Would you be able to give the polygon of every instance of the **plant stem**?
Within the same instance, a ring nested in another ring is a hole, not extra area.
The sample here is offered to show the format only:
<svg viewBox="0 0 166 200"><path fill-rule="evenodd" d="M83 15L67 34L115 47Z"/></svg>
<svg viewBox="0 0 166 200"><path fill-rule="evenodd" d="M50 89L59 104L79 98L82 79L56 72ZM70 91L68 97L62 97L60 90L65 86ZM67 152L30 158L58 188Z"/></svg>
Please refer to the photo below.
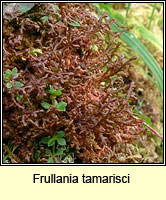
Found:
<svg viewBox="0 0 166 200"><path fill-rule="evenodd" d="M163 141L163 138L160 134L147 124L148 123L143 122L143 126L144 125L148 128L156 135ZM138 120L140 118L135 117L134 118Z"/></svg>
<svg viewBox="0 0 166 200"><path fill-rule="evenodd" d="M54 144L52 149L53 153L54 156L55 153L55 144Z"/></svg>
<svg viewBox="0 0 166 200"><path fill-rule="evenodd" d="M129 90L127 92L126 100L129 100L131 94L134 84L133 80L130 84Z"/></svg>
<svg viewBox="0 0 166 200"><path fill-rule="evenodd" d="M144 122L142 123L148 128L155 134L163 141L163 137L156 131L146 123Z"/></svg>
<svg viewBox="0 0 166 200"><path fill-rule="evenodd" d="M156 9L157 3L154 3L152 12L149 23L148 28L149 29L150 29L153 18L155 10Z"/></svg>
<svg viewBox="0 0 166 200"><path fill-rule="evenodd" d="M131 6L131 3L128 3L128 5L126 13L126 17L128 17L128 13Z"/></svg>

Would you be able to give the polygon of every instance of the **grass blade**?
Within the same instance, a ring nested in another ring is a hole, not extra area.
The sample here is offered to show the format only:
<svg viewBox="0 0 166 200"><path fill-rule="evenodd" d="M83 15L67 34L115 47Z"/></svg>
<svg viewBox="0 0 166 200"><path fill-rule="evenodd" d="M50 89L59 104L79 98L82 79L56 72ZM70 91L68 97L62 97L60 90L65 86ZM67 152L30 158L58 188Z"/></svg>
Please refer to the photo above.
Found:
<svg viewBox="0 0 166 200"><path fill-rule="evenodd" d="M128 13L131 6L131 3L128 3L126 14L126 17L128 17Z"/></svg>
<svg viewBox="0 0 166 200"><path fill-rule="evenodd" d="M147 29L141 26L136 26L136 29L140 32L141 36L142 36L150 42L157 48L162 52L163 52L163 46L162 42L158 41L154 35Z"/></svg>
<svg viewBox="0 0 166 200"><path fill-rule="evenodd" d="M158 3L154 3L153 9L152 12L149 23L148 28L149 29L150 29L153 18L154 14L157 4Z"/></svg>
<svg viewBox="0 0 166 200"><path fill-rule="evenodd" d="M163 92L163 72L156 60L154 58L145 46L132 34L128 32L129 33L126 33L122 32L121 35L122 40L125 42L134 50L139 54L141 58L147 66L150 71L152 72L156 79L158 84L158 86L161 92ZM104 10L108 11L108 16L112 18L113 17L110 11L107 7L108 6L102 3L99 3L100 8L104 9ZM113 31L117 32L121 31L121 28L117 27L117 25L115 24L111 24ZM121 26L122 26L118 21L116 22Z"/></svg>

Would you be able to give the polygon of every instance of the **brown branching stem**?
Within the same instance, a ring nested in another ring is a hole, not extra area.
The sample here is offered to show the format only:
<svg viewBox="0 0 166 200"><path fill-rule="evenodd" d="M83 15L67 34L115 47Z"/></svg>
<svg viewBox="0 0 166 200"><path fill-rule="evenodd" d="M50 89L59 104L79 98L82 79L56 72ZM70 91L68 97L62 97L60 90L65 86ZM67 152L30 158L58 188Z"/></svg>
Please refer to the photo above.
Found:
<svg viewBox="0 0 166 200"><path fill-rule="evenodd" d="M163 141L163 137L156 131L146 123L144 121L143 124L144 125L148 128L156 135ZM138 120L138 118L134 117L134 118Z"/></svg>
<svg viewBox="0 0 166 200"><path fill-rule="evenodd" d="M134 85L134 84L133 80L130 84L129 91L128 89L126 100L129 100L131 92L132 92L132 89Z"/></svg>

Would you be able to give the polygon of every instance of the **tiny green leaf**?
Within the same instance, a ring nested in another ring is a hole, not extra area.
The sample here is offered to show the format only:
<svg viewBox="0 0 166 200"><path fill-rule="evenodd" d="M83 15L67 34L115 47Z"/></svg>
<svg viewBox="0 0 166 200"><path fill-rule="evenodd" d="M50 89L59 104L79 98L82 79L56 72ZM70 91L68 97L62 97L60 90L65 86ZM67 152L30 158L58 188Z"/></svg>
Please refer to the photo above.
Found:
<svg viewBox="0 0 166 200"><path fill-rule="evenodd" d="M12 150L14 146L15 145L11 144L12 140L9 140L8 142L8 146L10 150Z"/></svg>
<svg viewBox="0 0 166 200"><path fill-rule="evenodd" d="M63 149L58 149L55 154L57 156L59 156L63 154Z"/></svg>
<svg viewBox="0 0 166 200"><path fill-rule="evenodd" d="M60 110L61 111L66 111L66 109L67 103L65 102L59 102L56 106L56 108Z"/></svg>
<svg viewBox="0 0 166 200"><path fill-rule="evenodd" d="M13 85L17 88L20 88L24 86L24 84L18 81L15 81L15 85Z"/></svg>
<svg viewBox="0 0 166 200"><path fill-rule="evenodd" d="M21 101L23 97L23 95L20 95L16 97L17 102L18 101Z"/></svg>
<svg viewBox="0 0 166 200"><path fill-rule="evenodd" d="M119 76L116 75L115 75L111 76L111 78L112 80L117 78Z"/></svg>
<svg viewBox="0 0 166 200"><path fill-rule="evenodd" d="M146 123L150 126L152 126L152 123L150 118L148 117L147 117L144 119L145 123Z"/></svg>
<svg viewBox="0 0 166 200"><path fill-rule="evenodd" d="M63 93L59 90L53 90L55 91L49 90L49 93L54 96L58 96L62 94Z"/></svg>
<svg viewBox="0 0 166 200"><path fill-rule="evenodd" d="M9 69L8 68L3 76L5 80L5 82L8 82L12 77L16 77L14 78L18 77L18 73L17 75L18 69L16 67L12 69L12 71Z"/></svg>
<svg viewBox="0 0 166 200"><path fill-rule="evenodd" d="M11 83L7 83L6 86L8 88L12 88L12 84Z"/></svg>
<svg viewBox="0 0 166 200"><path fill-rule="evenodd" d="M12 70L12 73L15 74L19 71L18 70L15 66Z"/></svg>
<svg viewBox="0 0 166 200"><path fill-rule="evenodd" d="M55 143L55 137L51 137L53 138L50 138L47 144L48 144L48 147L53 146Z"/></svg>
<svg viewBox="0 0 166 200"><path fill-rule="evenodd" d="M75 23L74 23L67 21L67 23L71 26L76 27L80 27L81 26L79 22L78 21L77 19Z"/></svg>
<svg viewBox="0 0 166 200"><path fill-rule="evenodd" d="M121 153L118 153L118 159L122 158L121 157Z"/></svg>
<svg viewBox="0 0 166 200"><path fill-rule="evenodd" d="M47 163L54 163L54 160L52 156L51 155L48 159Z"/></svg>
<svg viewBox="0 0 166 200"><path fill-rule="evenodd" d="M60 8L56 5L52 5L53 8L56 13L59 9Z"/></svg>
<svg viewBox="0 0 166 200"><path fill-rule="evenodd" d="M43 21L48 21L48 16L43 16L41 19L45 20Z"/></svg>
<svg viewBox="0 0 166 200"><path fill-rule="evenodd" d="M57 90L53 93L57 96L58 96L62 94L63 93L59 90Z"/></svg>
<svg viewBox="0 0 166 200"><path fill-rule="evenodd" d="M55 108L58 104L58 102L55 98L54 103L55 101Z"/></svg>
<svg viewBox="0 0 166 200"><path fill-rule="evenodd" d="M50 138L51 137L45 137L41 139L41 143L46 144L47 144Z"/></svg>
<svg viewBox="0 0 166 200"><path fill-rule="evenodd" d="M90 47L90 49L94 51L98 51L98 46L96 44L92 44Z"/></svg>
<svg viewBox="0 0 166 200"><path fill-rule="evenodd" d="M66 145L66 140L63 138L60 137L56 139L58 144L61 145Z"/></svg>
<svg viewBox="0 0 166 200"><path fill-rule="evenodd" d="M51 107L51 104L50 104L46 102L42 102L41 104L43 108L48 109Z"/></svg>
<svg viewBox="0 0 166 200"><path fill-rule="evenodd" d="M9 69L7 69L4 75L4 78L8 78L12 73L13 72Z"/></svg>
<svg viewBox="0 0 166 200"><path fill-rule="evenodd" d="M34 155L34 159L37 159L39 157L40 153L38 150L35 150Z"/></svg>
<svg viewBox="0 0 166 200"><path fill-rule="evenodd" d="M108 80L106 80L105 83L107 84L111 81Z"/></svg>
<svg viewBox="0 0 166 200"><path fill-rule="evenodd" d="M51 85L49 85L49 87L50 89L48 90L53 92L55 90L53 86Z"/></svg>
<svg viewBox="0 0 166 200"><path fill-rule="evenodd" d="M3 163L8 163L8 160L6 159L10 158L10 154L7 154L3 159Z"/></svg>
<svg viewBox="0 0 166 200"><path fill-rule="evenodd" d="M108 67L106 65L103 70L105 73L108 69ZM109 70L108 73L109 75L111 72L111 70Z"/></svg>
<svg viewBox="0 0 166 200"><path fill-rule="evenodd" d="M40 49L35 49L31 51L30 54L33 55L37 56L37 54L42 54L42 50Z"/></svg>
<svg viewBox="0 0 166 200"><path fill-rule="evenodd" d="M48 154L52 155L52 153L50 149L45 149L45 154Z"/></svg>
<svg viewBox="0 0 166 200"><path fill-rule="evenodd" d="M108 66L104 66L104 67L103 71L106 72L108 68L106 67Z"/></svg>
<svg viewBox="0 0 166 200"><path fill-rule="evenodd" d="M10 75L9 75L5 73L4 75L3 73L3 77L5 80L5 82L9 82L8 81Z"/></svg>
<svg viewBox="0 0 166 200"><path fill-rule="evenodd" d="M131 98L130 100L129 98L128 103L131 104L132 102Z"/></svg>
<svg viewBox="0 0 166 200"><path fill-rule="evenodd" d="M66 134L65 133L64 131L58 131L58 134L57 132L56 137L62 137Z"/></svg>
<svg viewBox="0 0 166 200"><path fill-rule="evenodd" d="M13 70L12 71L9 69L7 69L5 74L11 74Z"/></svg>
<svg viewBox="0 0 166 200"><path fill-rule="evenodd" d="M144 119L145 116L141 114L140 115L139 113L138 118L143 119Z"/></svg>
<svg viewBox="0 0 166 200"><path fill-rule="evenodd" d="M50 89L49 88L49 93L53 96L58 96L62 94L61 90L55 90L52 85L49 85Z"/></svg>

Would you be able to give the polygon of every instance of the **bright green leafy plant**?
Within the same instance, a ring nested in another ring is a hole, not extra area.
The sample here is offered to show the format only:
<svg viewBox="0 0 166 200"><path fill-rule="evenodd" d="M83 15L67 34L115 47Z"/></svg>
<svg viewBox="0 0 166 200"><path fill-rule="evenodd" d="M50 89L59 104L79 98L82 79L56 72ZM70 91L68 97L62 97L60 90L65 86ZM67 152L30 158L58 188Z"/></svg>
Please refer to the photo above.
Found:
<svg viewBox="0 0 166 200"><path fill-rule="evenodd" d="M52 85L49 85L49 88L48 93L50 94L51 102L52 100L52 105L46 102L42 102L41 104L43 108L48 109L53 105L55 105L55 107L61 111L65 111L66 109L67 103L62 101L63 102L58 102L56 99L56 97L61 95L62 94L62 90L64 89L56 90L54 89Z"/></svg>
<svg viewBox="0 0 166 200"><path fill-rule="evenodd" d="M57 134L56 134L52 137L50 138L49 136L47 137L42 138L41 143L45 144L49 147L52 147L52 152L50 149L46 149L45 152L45 153L50 155L50 157L48 159L48 163L52 163L56 162L54 160L57 155L58 157L62 156L64 150L63 146L67 145L66 144L66 140L63 137L65 136L65 132L63 131L58 131ZM60 148L57 148L57 151L54 150L56 149L55 146L58 146L59 144Z"/></svg>
<svg viewBox="0 0 166 200"><path fill-rule="evenodd" d="M24 84L19 81L13 81L12 83L12 80L18 77L19 73L18 74L18 70L15 66L12 70L8 69L6 71L4 75L3 76L4 79L6 83L6 87L9 89L13 87L20 88L24 86Z"/></svg>
<svg viewBox="0 0 166 200"><path fill-rule="evenodd" d="M35 49L31 51L30 54L32 55L39 56L37 55L42 54L42 50L40 49Z"/></svg>
<svg viewBox="0 0 166 200"><path fill-rule="evenodd" d="M48 140L47 145L48 143L48 147L53 146L55 143L56 140L58 144L61 145L66 145L66 140L62 137L64 137L65 133L64 131L59 131L58 133Z"/></svg>
<svg viewBox="0 0 166 200"><path fill-rule="evenodd" d="M3 75L5 82L9 82L13 77L17 77L18 75L18 70L16 67L12 69L13 70L7 69L6 71L4 75Z"/></svg>

